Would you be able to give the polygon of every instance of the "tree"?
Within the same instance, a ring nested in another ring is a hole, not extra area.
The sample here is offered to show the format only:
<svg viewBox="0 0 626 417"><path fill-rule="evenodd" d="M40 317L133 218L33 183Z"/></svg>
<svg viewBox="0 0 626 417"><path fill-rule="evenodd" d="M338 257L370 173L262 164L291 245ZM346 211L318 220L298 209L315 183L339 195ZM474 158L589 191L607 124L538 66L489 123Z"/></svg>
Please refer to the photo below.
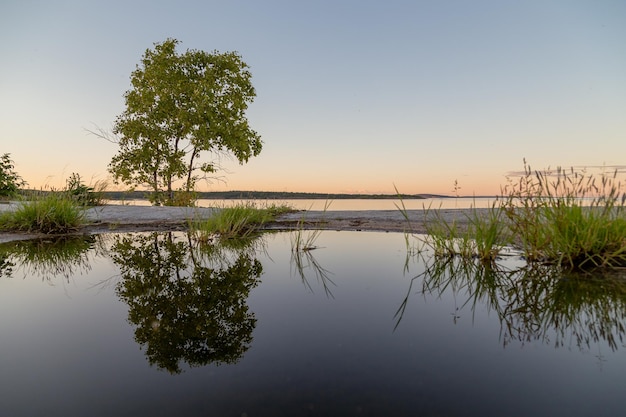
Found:
<svg viewBox="0 0 626 417"><path fill-rule="evenodd" d="M130 185L148 186L151 190L153 204L173 204L175 183L182 183L180 190L189 193L193 192L197 180L217 171L215 157L225 155L234 156L241 165L262 150L262 142L259 135L249 127L245 112L256 95L247 66L236 52L212 53L196 50L189 50L181 54L176 53L177 39L168 39L164 42L155 44L154 50L147 49L141 62L131 76L132 89L125 93L126 110L117 118L112 131L118 138L119 150L109 165L109 171L113 174L115 182ZM209 152L215 159L201 162L201 153Z"/></svg>
<svg viewBox="0 0 626 417"><path fill-rule="evenodd" d="M11 197L17 194L18 190L27 184L17 173L14 168L14 164L10 157L10 153L5 153L0 158L0 197Z"/></svg>

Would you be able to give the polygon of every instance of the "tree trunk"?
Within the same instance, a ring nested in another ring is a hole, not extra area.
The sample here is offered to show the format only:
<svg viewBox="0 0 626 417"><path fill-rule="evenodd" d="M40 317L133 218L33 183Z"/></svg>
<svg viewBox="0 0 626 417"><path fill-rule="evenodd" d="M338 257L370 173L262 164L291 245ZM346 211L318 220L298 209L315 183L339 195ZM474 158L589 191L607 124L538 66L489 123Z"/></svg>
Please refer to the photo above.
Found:
<svg viewBox="0 0 626 417"><path fill-rule="evenodd" d="M191 191L191 183L193 167L193 163L197 152L195 146L194 148L191 155L190 161L188 167L188 173L186 185L186 191L189 192Z"/></svg>
<svg viewBox="0 0 626 417"><path fill-rule="evenodd" d="M153 187L155 195L158 194L158 178L157 171L156 168L153 172Z"/></svg>
<svg viewBox="0 0 626 417"><path fill-rule="evenodd" d="M169 204L173 204L174 198L174 194L172 188L172 173L168 171L167 186L167 197L168 195ZM180 137L176 137L174 141L174 146L173 155L176 155L178 152ZM168 168L170 169L172 168L171 166L174 162L170 160Z"/></svg>

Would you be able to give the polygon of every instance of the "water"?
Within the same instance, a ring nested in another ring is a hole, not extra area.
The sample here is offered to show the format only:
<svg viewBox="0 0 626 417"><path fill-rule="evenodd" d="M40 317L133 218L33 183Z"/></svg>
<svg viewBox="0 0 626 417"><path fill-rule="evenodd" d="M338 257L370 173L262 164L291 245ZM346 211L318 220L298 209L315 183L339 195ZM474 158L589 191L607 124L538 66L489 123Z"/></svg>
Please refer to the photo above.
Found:
<svg viewBox="0 0 626 417"><path fill-rule="evenodd" d="M291 249L297 233L275 233L245 244L200 248L184 233L113 234L61 242L15 243L0 245L0 414L8 416L173 416L395 416L438 415L446 416L527 415L613 416L622 414L626 364L623 341L626 298L623 286L606 279L598 284L556 274L549 269L526 271L518 258L502 261L498 270L456 263L433 263L428 252L408 257L402 233L323 232L315 242L319 249L294 255Z"/></svg>
<svg viewBox="0 0 626 417"><path fill-rule="evenodd" d="M227 207L243 203L253 203L259 206L270 204L284 204L299 210L322 210L335 211L390 210L397 210L401 203L399 199L342 199L332 200L310 199L272 200L240 200L230 199L226 200L206 199L201 199L196 202L199 207ZM444 198L410 199L402 200L407 210L420 210L424 208L464 209L473 207L478 208L489 208L496 198L470 198L460 197L458 198ZM125 204L147 206L151 204L146 200L135 200L119 201L111 200L109 204Z"/></svg>

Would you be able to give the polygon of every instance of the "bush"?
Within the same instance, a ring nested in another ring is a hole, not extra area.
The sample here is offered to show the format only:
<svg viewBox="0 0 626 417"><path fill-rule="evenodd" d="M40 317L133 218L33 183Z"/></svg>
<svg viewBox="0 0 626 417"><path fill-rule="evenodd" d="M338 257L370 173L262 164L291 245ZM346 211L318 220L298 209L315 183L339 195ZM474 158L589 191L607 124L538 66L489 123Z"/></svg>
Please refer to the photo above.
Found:
<svg viewBox="0 0 626 417"><path fill-rule="evenodd" d="M97 181L94 187L88 186L84 184L79 174L77 173L73 173L66 181L66 191L71 198L81 205L88 206L97 206L103 204L102 192L106 189L106 183Z"/></svg>
<svg viewBox="0 0 626 417"><path fill-rule="evenodd" d="M172 199L167 199L163 204L167 206L186 207L194 207L197 199L197 193L190 191L179 190L174 192Z"/></svg>
<svg viewBox="0 0 626 417"><path fill-rule="evenodd" d="M0 198L9 198L17 195L20 188L26 185L26 182L18 175L14 169L14 165L9 153L5 153L0 159Z"/></svg>

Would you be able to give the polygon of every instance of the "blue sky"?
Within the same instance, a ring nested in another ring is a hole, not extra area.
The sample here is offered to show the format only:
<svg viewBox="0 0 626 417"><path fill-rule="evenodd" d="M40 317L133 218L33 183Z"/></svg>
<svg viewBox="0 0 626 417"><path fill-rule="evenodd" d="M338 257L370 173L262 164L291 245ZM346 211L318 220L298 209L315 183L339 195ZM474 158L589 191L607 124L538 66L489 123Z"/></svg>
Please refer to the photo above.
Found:
<svg viewBox="0 0 626 417"><path fill-rule="evenodd" d="M626 1L391 1L106 1L2 1L0 5L0 135L0 153L10 152L21 175L34 187L59 186L74 171L88 180L107 179L106 167L116 150L115 145L88 134L85 129L108 128L124 108L123 93L130 88L129 78L147 48L170 37L181 40L180 49L238 51L250 67L258 96L248 111L249 122L265 141L262 153L243 166L225 159L223 180L201 185L203 189L394 193L394 184L405 193L451 193L456 179L463 194L496 194L509 172L521 170L524 157L534 168L626 166Z"/></svg>

